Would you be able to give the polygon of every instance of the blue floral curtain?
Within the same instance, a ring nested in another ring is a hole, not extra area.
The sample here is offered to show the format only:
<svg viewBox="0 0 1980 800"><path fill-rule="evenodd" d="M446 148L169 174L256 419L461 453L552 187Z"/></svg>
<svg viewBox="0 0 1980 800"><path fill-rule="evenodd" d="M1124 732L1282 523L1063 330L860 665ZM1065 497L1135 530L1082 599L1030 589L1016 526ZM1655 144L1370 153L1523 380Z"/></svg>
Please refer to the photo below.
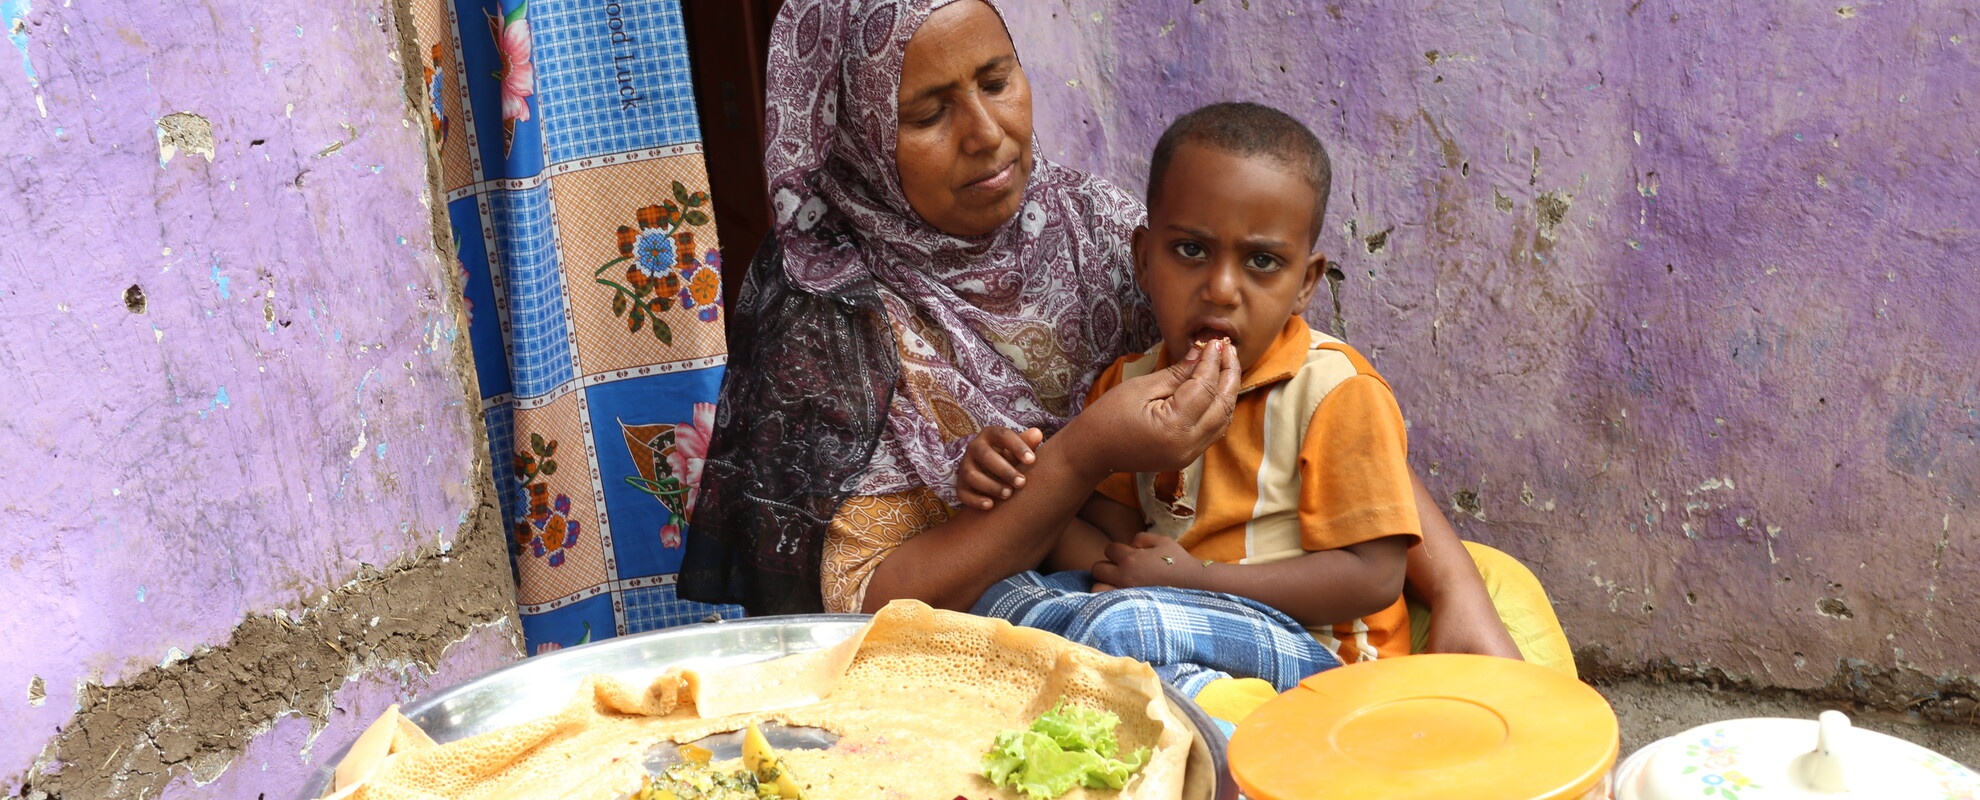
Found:
<svg viewBox="0 0 1980 800"><path fill-rule="evenodd" d="M739 608L678 601L673 591L725 360L719 241L710 201L678 0L415 0L414 19L427 91L428 119L470 315L470 332L500 497L516 569L519 609L531 653L612 636L741 613Z"/></svg>

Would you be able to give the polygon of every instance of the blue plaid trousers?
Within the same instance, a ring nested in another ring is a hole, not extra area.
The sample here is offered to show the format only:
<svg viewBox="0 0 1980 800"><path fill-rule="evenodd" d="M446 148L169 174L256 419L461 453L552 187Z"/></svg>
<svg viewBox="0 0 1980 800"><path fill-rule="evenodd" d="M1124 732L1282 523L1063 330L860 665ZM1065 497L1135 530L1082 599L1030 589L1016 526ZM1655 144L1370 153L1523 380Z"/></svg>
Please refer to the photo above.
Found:
<svg viewBox="0 0 1980 800"><path fill-rule="evenodd" d="M1047 631L1112 655L1134 658L1150 664L1161 678L1191 697L1215 679L1230 677L1260 678L1283 693L1308 676L1340 665L1338 658L1315 641L1301 625L1281 611L1250 599L1229 594L1165 587L1131 588L1091 594L1092 575L1084 571L1043 574L1029 570L994 584L972 608L972 613Z"/></svg>

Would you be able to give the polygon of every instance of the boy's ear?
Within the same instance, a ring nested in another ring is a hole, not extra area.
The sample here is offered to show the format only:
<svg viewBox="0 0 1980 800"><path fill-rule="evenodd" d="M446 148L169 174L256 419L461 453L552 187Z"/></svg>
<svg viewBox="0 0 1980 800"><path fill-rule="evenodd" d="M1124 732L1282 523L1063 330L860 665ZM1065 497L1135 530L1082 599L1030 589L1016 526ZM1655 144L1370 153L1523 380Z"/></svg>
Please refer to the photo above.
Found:
<svg viewBox="0 0 1980 800"><path fill-rule="evenodd" d="M1147 266L1147 239L1149 232L1146 225L1138 225L1133 232L1131 240L1131 257L1134 279L1146 295L1148 289L1145 278Z"/></svg>
<svg viewBox="0 0 1980 800"><path fill-rule="evenodd" d="M1309 255L1305 264L1305 270L1300 287L1296 307L1296 314L1308 307L1327 268L1327 260L1324 253L1316 251Z"/></svg>

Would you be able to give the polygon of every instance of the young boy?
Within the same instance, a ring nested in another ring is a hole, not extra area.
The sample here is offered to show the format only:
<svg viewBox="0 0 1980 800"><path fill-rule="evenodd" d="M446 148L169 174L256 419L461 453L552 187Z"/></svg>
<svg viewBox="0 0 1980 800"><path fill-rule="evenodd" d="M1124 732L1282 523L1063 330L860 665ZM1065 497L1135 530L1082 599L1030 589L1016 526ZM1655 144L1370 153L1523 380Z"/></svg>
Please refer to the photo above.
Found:
<svg viewBox="0 0 1980 800"><path fill-rule="evenodd" d="M1247 598L1289 616L1344 664L1409 653L1409 619L1402 597L1406 549L1421 538L1406 461L1403 418L1386 383L1357 352L1335 338L1310 329L1297 314L1307 307L1325 271L1325 258L1315 251L1331 180L1329 158L1311 130L1282 112L1254 104L1224 103L1179 117L1159 141L1150 165L1147 225L1135 233L1133 256L1137 279L1150 300L1163 341L1147 352L1123 357L1101 375L1089 396L1096 397L1124 381L1169 366L1201 347L1235 346L1243 372L1233 420L1225 436L1181 473L1115 475L1102 483L1079 515L1092 526L1071 525L1058 543L1050 564L1065 569L1091 569L1094 592L1131 587L1176 587ZM972 442L957 476L963 502L985 509L1023 484L1013 464L1027 460L1037 433L989 430ZM1087 602L1074 592L1060 602Z"/></svg>

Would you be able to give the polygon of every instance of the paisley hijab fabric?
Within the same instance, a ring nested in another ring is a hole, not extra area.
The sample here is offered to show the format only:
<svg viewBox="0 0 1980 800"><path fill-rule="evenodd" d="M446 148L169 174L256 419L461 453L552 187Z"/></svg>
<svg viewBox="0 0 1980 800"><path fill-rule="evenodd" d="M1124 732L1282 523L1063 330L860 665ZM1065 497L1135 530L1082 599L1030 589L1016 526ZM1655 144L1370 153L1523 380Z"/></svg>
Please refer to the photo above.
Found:
<svg viewBox="0 0 1980 800"><path fill-rule="evenodd" d="M772 31L766 116L766 163L776 220L731 311L728 363L679 586L682 598L743 605L752 615L820 612L822 552L830 523L848 497L929 488L953 505L953 474L969 435L989 424L1057 430L1076 411L1087 387L1114 358L1153 342L1152 316L1130 273L1130 241L1144 214L1137 200L1105 182L1036 158L1018 216L982 237L952 237L925 223L906 202L895 161L898 85L907 42L937 4L980 0L788 0Z"/></svg>
<svg viewBox="0 0 1980 800"><path fill-rule="evenodd" d="M913 211L904 195L895 158L902 65L909 40L933 10L960 0L792 0L782 9L772 37L766 117L766 165L786 274L799 288L830 295L869 281L882 300L902 362L879 445L855 493L883 494L927 486L953 505L953 476L968 438L986 426L1057 430L1075 412L1087 386L1116 357L1145 343L1153 328L1128 266L1131 233L1144 214L1138 200L1109 184L1037 157L1017 216L983 237L959 237L934 228Z"/></svg>

